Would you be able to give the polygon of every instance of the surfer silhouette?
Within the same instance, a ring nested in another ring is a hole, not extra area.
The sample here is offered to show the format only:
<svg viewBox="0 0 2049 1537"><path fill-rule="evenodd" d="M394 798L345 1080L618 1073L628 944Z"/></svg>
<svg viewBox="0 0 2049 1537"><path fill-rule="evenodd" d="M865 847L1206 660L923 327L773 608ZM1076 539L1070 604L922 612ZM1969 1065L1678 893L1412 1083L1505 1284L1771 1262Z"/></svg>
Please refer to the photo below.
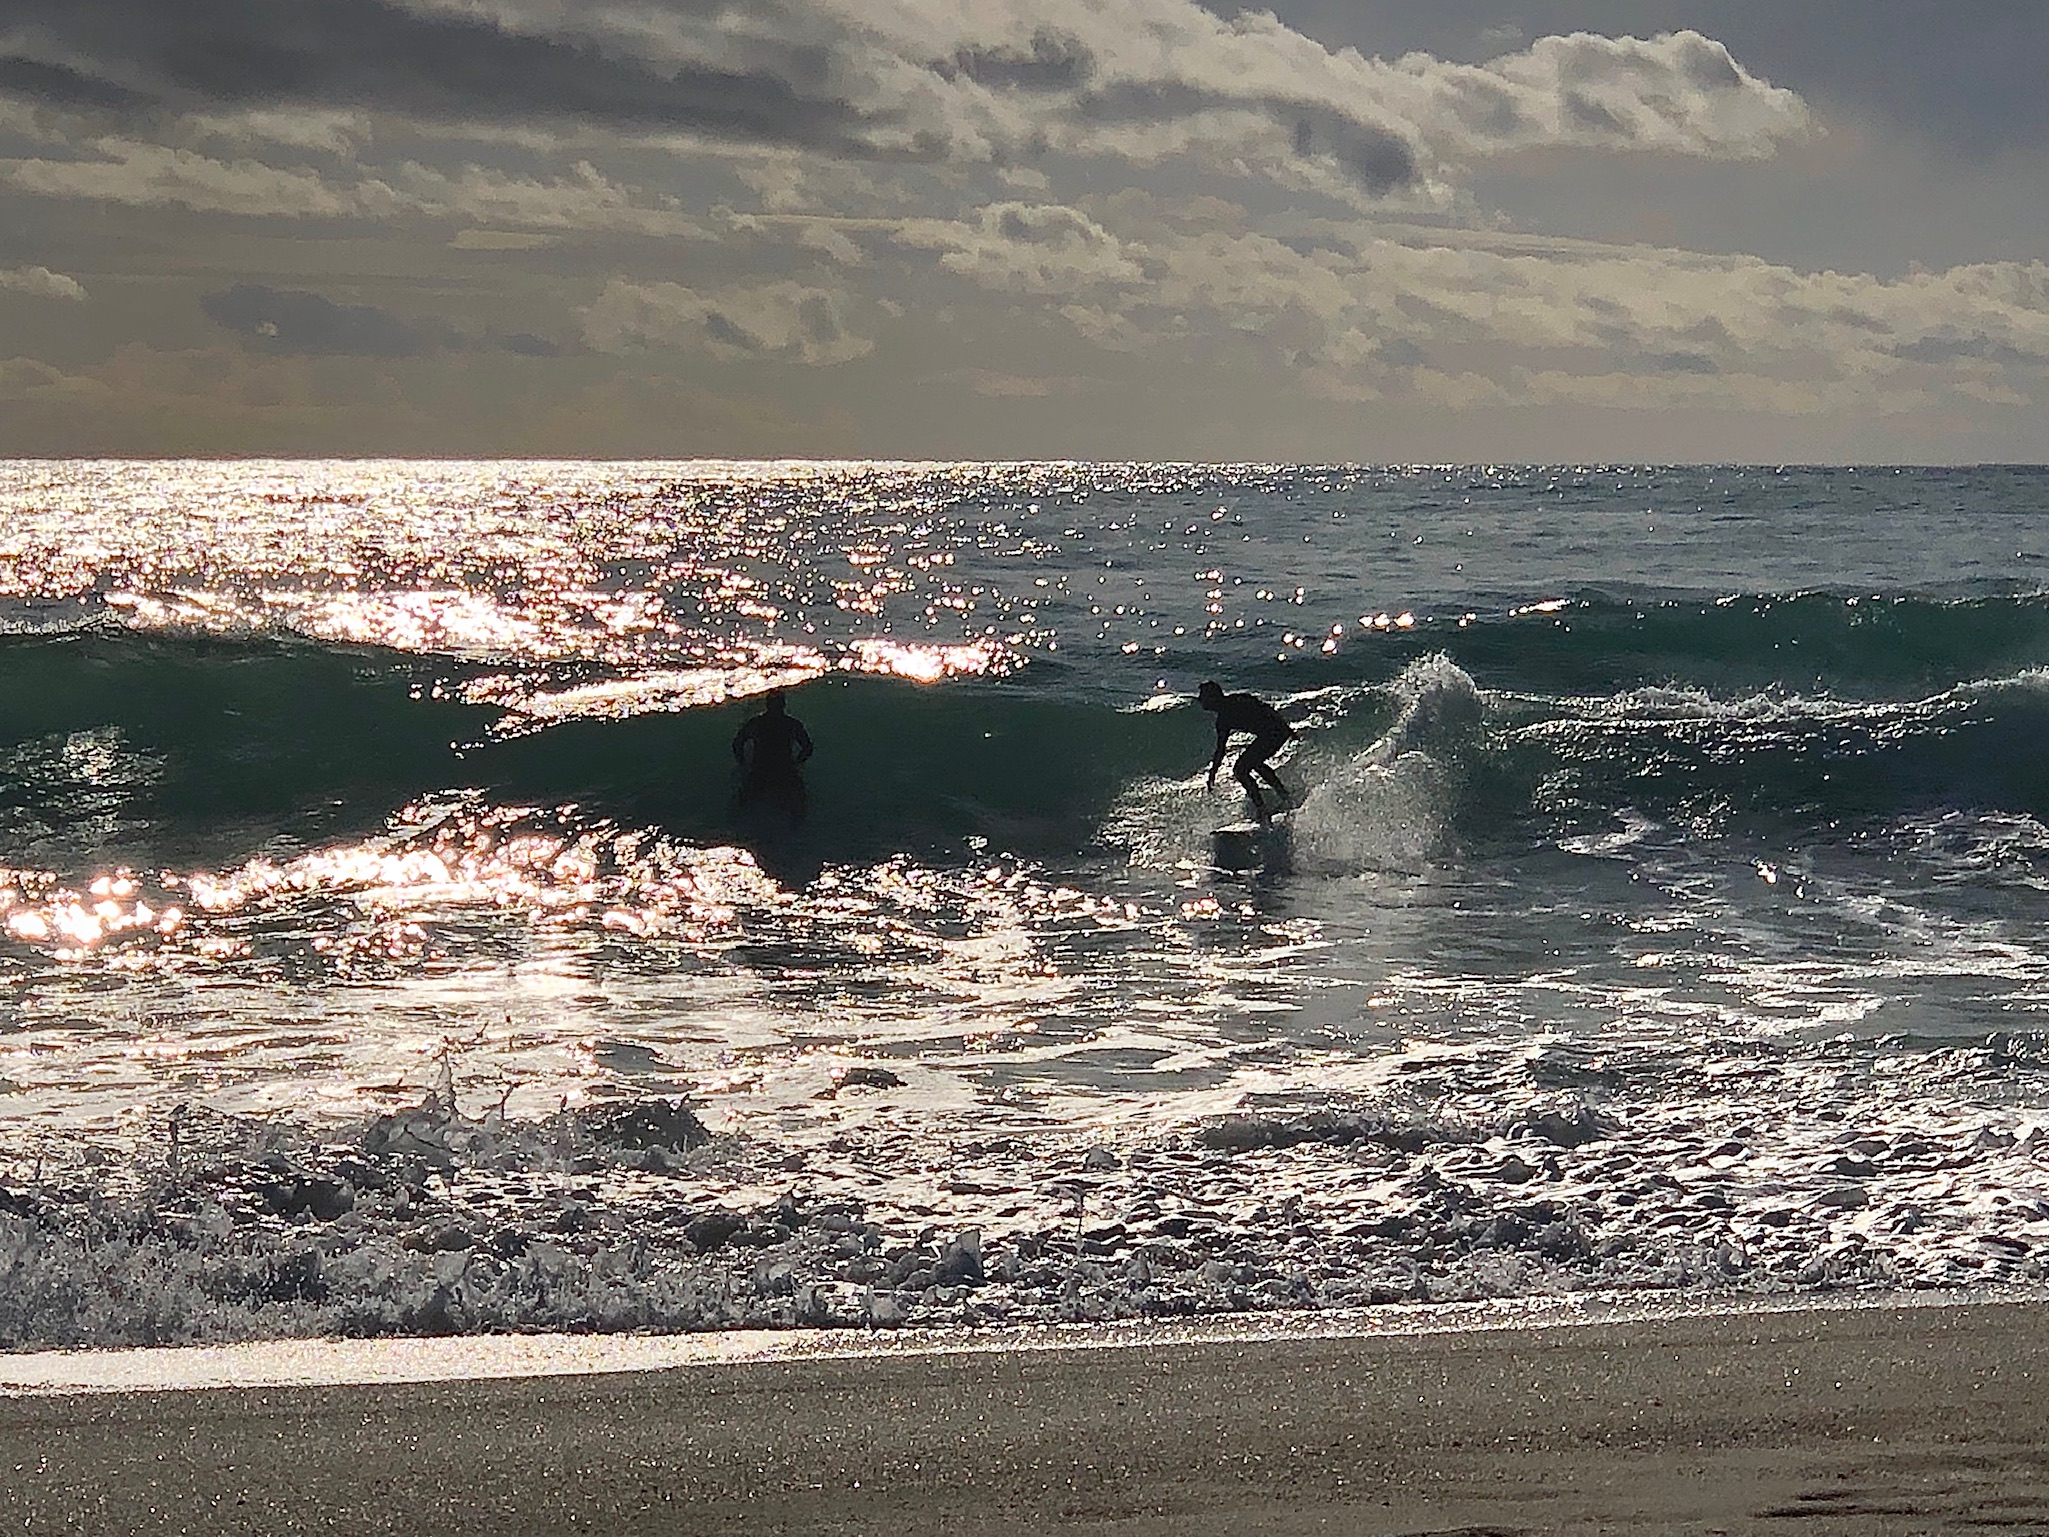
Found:
<svg viewBox="0 0 2049 1537"><path fill-rule="evenodd" d="M733 756L743 771L738 799L742 805L765 802L782 806L795 818L803 815L806 793L799 767L813 754L813 743L802 723L788 712L785 692L778 688L767 694L762 712L744 722L732 742Z"/></svg>
<svg viewBox="0 0 2049 1537"><path fill-rule="evenodd" d="M1271 705L1249 693L1226 693L1219 683L1208 680L1197 690L1200 707L1216 716L1216 748L1208 772L1208 787L1213 790L1233 734L1250 735L1253 740L1238 756L1233 766L1234 777L1245 787L1259 821L1266 822L1271 816L1259 784L1262 779L1279 799L1283 812L1293 805L1292 796L1269 763L1272 756L1294 736L1294 730Z"/></svg>

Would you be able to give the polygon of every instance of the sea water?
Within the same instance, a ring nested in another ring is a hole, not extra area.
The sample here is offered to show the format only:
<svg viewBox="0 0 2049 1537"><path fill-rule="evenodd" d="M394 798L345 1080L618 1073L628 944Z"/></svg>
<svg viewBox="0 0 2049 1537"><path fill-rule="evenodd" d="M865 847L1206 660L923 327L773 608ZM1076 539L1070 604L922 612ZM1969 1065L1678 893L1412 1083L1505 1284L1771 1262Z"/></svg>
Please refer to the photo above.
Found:
<svg viewBox="0 0 2049 1537"><path fill-rule="evenodd" d="M2039 1280L2049 1256L2049 937L2049 472L2028 469L1358 468L816 463L12 463L0 465L0 1344L147 1342L291 1334L1037 1321L1577 1293L1993 1286ZM1271 833L1220 835L1246 808L1228 773L1205 789L1214 729L1192 694L1209 677L1272 699L1300 729L1280 768L1303 804ZM775 686L817 742L801 824L737 806L731 737Z"/></svg>

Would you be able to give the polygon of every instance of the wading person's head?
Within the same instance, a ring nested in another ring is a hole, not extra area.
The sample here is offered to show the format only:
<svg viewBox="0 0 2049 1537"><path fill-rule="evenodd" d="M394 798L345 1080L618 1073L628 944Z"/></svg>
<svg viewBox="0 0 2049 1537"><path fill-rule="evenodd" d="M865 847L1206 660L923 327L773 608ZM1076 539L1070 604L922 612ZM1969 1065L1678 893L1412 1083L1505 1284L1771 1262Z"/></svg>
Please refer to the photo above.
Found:
<svg viewBox="0 0 2049 1537"><path fill-rule="evenodd" d="M1197 698L1200 705L1204 710L1215 711L1224 697L1224 691L1220 684L1215 681L1206 681L1199 688Z"/></svg>

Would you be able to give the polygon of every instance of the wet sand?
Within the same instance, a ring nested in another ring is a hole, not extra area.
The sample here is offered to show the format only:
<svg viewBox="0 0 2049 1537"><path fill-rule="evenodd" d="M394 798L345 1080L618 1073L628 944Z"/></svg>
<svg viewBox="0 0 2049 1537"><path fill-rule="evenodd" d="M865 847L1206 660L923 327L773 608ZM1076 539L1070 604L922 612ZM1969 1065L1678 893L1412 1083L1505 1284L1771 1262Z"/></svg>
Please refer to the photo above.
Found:
<svg viewBox="0 0 2049 1537"><path fill-rule="evenodd" d="M36 1533L878 1533L1073 1532L1140 1534L1859 1533L2049 1531L2049 1312L2028 1302L1722 1314L1458 1332L739 1360L656 1371L478 1381L0 1396L0 1531Z"/></svg>

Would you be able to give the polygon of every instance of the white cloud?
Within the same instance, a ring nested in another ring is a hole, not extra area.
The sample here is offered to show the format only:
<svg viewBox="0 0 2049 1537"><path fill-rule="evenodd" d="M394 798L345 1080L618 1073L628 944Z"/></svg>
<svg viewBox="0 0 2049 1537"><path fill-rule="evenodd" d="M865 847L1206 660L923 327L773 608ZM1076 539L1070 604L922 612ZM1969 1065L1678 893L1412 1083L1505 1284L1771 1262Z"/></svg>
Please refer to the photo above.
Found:
<svg viewBox="0 0 2049 1537"><path fill-rule="evenodd" d="M1013 289L1031 293L1070 293L1101 283L1137 283L1145 277L1144 268L1125 251L1118 240L1086 214L1065 206L1004 202L978 209L973 221L911 220L898 227L897 240L905 246L939 250L941 266L988 287Z"/></svg>
<svg viewBox="0 0 2049 1537"><path fill-rule="evenodd" d="M1867 406L1893 410L1946 390L1994 404L2049 397L2049 263L1992 263L1894 277L1803 271L1756 258L1460 232L1374 233L1372 226L1332 226L1288 240L1213 215L1190 219L1171 204L1129 192L1075 210L997 203L959 221L911 221L900 227L899 244L938 253L938 268L989 290L1052 299L1079 337L1106 350L1179 356L1226 339L1251 340L1316 393L1355 400L1414 393L1453 407L1514 401L1801 411Z"/></svg>
<svg viewBox="0 0 2049 1537"><path fill-rule="evenodd" d="M615 278L583 313L584 339L598 351L615 352L643 349L702 351L725 360L781 360L821 366L846 362L871 352L873 341L850 330L844 317L848 302L839 294L789 281L730 285L706 292L667 282L639 283Z"/></svg>
<svg viewBox="0 0 2049 1537"><path fill-rule="evenodd" d="M1621 148L1703 158L1763 157L1810 126L1803 101L1747 72L1720 43L1690 30L1650 38L1548 37L1485 64L1463 65L1416 53L1392 61L1326 45L1260 11L1227 18L1185 0L787 0L759 8L672 2L596 7L546 0L414 0L411 8L497 23L517 34L562 42L621 89L669 78L680 93L672 119L627 117L585 142L663 143L751 156L818 149L820 158L1014 165L1048 152L1149 162L1185 154L1232 174L1278 175L1308 163L1370 194L1431 193L1477 159L1535 147ZM372 115L328 106L315 96L254 111L215 110L184 119L184 131L346 159L363 154L377 136ZM453 141L479 133L540 134L528 147L546 154L554 133L576 135L544 93L526 114L478 81L466 122L460 83L434 125L412 122L409 132ZM702 137L661 127L661 121L687 122L693 79L714 96L752 81L748 97L708 111ZM107 183L39 168L41 184L77 195L121 196ZM389 120L404 123L406 93L394 91Z"/></svg>
<svg viewBox="0 0 2049 1537"><path fill-rule="evenodd" d="M87 297L86 289L74 279L41 266L0 269L0 291L20 292L38 297L75 302L84 301Z"/></svg>
<svg viewBox="0 0 2049 1537"><path fill-rule="evenodd" d="M534 177L470 165L444 171L415 161L403 162L380 175L283 167L250 157L222 161L191 150L122 139L104 139L91 144L93 155L74 159L0 159L0 183L34 195L88 198L144 207L177 206L201 212L249 217L387 219L413 215L541 231L622 232L669 238L696 238L708 233L707 225L683 211L674 197L647 197L607 177L586 160L559 177Z"/></svg>
<svg viewBox="0 0 2049 1537"><path fill-rule="evenodd" d="M462 229L449 242L449 248L462 251L491 252L523 252L546 248L556 242L556 237L534 233L485 229Z"/></svg>
<svg viewBox="0 0 2049 1537"><path fill-rule="evenodd" d="M189 120L189 127L198 134L239 144L257 144L317 152L344 159L358 156L374 136L369 114L359 111L315 110L258 110L229 115L202 115Z"/></svg>
<svg viewBox="0 0 2049 1537"><path fill-rule="evenodd" d="M706 224L684 211L673 196L645 194L608 177L589 161L578 162L567 175L547 178L523 176L471 165L448 173L411 160L389 174L389 182L365 182L365 213L386 199L408 212L532 230L619 232L674 238L697 238L710 233Z"/></svg>
<svg viewBox="0 0 2049 1537"><path fill-rule="evenodd" d="M0 160L0 182L25 192L46 196L85 198L142 206L179 206L212 213L300 217L340 217L358 213L364 204L358 189L332 187L310 169L282 169L251 158L222 161L188 150L126 139L106 139L94 145L98 158Z"/></svg>
<svg viewBox="0 0 2049 1537"><path fill-rule="evenodd" d="M1223 18L1188 0L1130 0L1115 7L1079 0L811 0L865 44L870 93L855 104L894 117L899 145L969 160L1013 158L1035 146L1148 160L1187 150L1267 169L1290 159L1322 159L1376 193L1450 176L1473 159L1549 146L1637 150L1717 159L1765 156L1811 127L1802 99L1747 72L1717 41L1687 30L1652 38L1550 37L1483 65L1460 65L1420 54L1389 61L1323 45L1262 12Z"/></svg>

